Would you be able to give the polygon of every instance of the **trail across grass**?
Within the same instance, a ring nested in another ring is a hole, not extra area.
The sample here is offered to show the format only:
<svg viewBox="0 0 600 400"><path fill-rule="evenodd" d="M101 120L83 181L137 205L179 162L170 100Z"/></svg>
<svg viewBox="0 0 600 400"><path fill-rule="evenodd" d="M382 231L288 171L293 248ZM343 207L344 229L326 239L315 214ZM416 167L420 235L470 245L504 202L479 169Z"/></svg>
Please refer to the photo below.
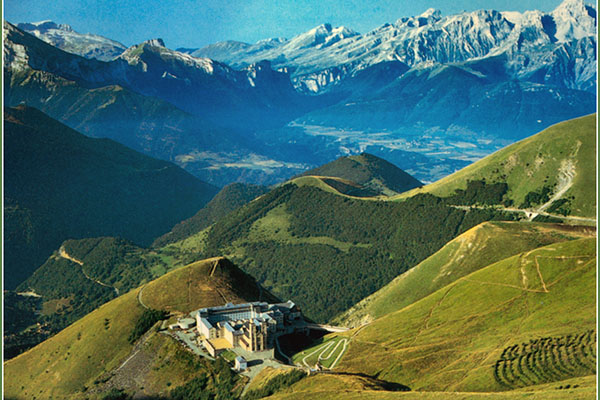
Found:
<svg viewBox="0 0 600 400"><path fill-rule="evenodd" d="M345 352L349 343L349 339L341 336L337 336L320 343L307 349L302 352L298 353L293 357L293 361L298 364L308 367L314 367L317 363L321 366L332 370L337 364Z"/></svg>

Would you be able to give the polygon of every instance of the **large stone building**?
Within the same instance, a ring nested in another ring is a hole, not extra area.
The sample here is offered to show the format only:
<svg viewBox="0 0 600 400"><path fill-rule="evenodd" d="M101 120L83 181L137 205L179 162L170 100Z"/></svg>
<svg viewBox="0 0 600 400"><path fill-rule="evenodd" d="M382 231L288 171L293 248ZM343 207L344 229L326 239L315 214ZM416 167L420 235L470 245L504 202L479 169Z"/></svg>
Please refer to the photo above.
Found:
<svg viewBox="0 0 600 400"><path fill-rule="evenodd" d="M289 301L285 303L269 304L265 302L254 302L234 305L230 303L223 306L200 309L196 313L196 324L202 343L209 353L214 356L226 349L238 347L251 352L268 350L272 348L275 335L279 332L284 332L286 327L301 319L301 313L293 302Z"/></svg>

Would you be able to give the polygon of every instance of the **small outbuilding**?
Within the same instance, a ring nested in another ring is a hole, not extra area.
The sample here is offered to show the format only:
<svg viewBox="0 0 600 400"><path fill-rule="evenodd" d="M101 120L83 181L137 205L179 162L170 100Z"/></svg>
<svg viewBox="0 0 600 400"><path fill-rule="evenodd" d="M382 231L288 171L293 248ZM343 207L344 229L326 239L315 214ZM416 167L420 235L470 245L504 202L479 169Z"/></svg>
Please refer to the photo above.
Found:
<svg viewBox="0 0 600 400"><path fill-rule="evenodd" d="M247 361L241 356L237 356L235 359L235 369L238 371L243 371L247 369Z"/></svg>
<svg viewBox="0 0 600 400"><path fill-rule="evenodd" d="M184 330L189 329L195 326L196 324L196 320L193 318L183 318L178 321L178 326L182 329Z"/></svg>

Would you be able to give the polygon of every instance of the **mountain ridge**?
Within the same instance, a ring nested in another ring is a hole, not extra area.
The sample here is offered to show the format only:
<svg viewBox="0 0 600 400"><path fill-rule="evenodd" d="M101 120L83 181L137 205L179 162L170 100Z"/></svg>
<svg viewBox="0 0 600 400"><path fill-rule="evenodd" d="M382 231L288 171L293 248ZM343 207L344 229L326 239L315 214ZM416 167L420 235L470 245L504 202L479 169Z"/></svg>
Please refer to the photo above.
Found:
<svg viewBox="0 0 600 400"><path fill-rule="evenodd" d="M295 67L294 78L297 86L313 92L318 92L339 79L326 73L330 68L344 64L349 66L348 73L353 74L360 70L383 61L398 60L412 66L430 62L440 63L466 61L478 57L493 56L501 53L512 54L508 49L534 45L575 42L595 35L595 8L581 0L567 0L551 12L528 11L523 13L480 10L442 17L438 10L428 10L419 16L399 18L394 24L386 24L363 35L353 35L338 41L324 50L314 45L314 54L308 53L300 46L292 46L296 41L322 29L322 25L271 48L263 48L262 42L252 45L245 43L238 52L234 51L229 56L226 46L223 52L219 43L192 52L192 54L212 57L236 66L242 66L259 59L269 59L277 62L279 66ZM567 87L592 89L585 84L566 83ZM452 43L459 40L470 44L462 49ZM531 67L524 66L531 74ZM411 46L416 42L418 46Z"/></svg>
<svg viewBox="0 0 600 400"><path fill-rule="evenodd" d="M82 34L75 31L68 24L58 24L49 20L37 22L16 24L17 27L32 34L48 43L68 52L80 55L86 58L95 58L102 61L109 61L114 59L122 53L126 48L123 44L102 36L88 33Z"/></svg>
<svg viewBox="0 0 600 400"><path fill-rule="evenodd" d="M148 244L178 221L196 211L216 193L216 188L197 179L173 164L145 156L108 139L94 139L84 136L33 108L22 106L13 109L5 108L5 179L4 183L7 219L5 229L6 256L10 266L7 272L7 287L14 287L40 265L65 239L106 234L121 235L142 244Z"/></svg>

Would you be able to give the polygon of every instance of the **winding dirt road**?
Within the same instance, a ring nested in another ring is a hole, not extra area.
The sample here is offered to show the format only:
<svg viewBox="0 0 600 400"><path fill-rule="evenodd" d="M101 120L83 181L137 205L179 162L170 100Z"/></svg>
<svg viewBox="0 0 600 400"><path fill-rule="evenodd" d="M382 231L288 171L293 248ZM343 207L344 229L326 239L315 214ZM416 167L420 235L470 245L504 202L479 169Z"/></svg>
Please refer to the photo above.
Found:
<svg viewBox="0 0 600 400"><path fill-rule="evenodd" d="M108 287L114 290L117 296L119 296L119 292L118 288L112 286L104 283L91 277L87 274L83 268L83 262L73 257L67 253L65 248L62 245L59 250L59 255L60 257L68 260L81 266L81 270L84 275L87 279L96 283L103 286Z"/></svg>

